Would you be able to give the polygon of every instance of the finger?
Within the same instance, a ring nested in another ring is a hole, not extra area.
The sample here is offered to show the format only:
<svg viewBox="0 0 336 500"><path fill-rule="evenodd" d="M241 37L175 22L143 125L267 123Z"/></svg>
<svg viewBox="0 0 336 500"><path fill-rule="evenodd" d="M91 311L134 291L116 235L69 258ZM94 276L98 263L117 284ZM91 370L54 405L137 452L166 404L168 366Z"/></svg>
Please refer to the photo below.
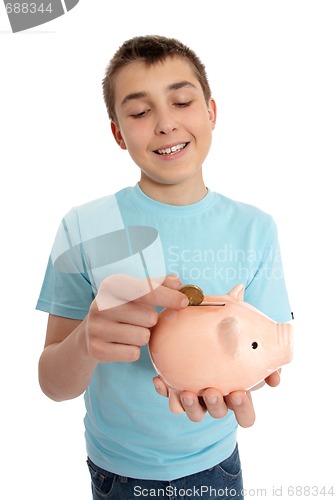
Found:
<svg viewBox="0 0 336 500"><path fill-rule="evenodd" d="M215 389L209 388L203 392L202 396L206 405L208 411L210 415L214 418L223 418L228 413L228 408L223 397L221 393Z"/></svg>
<svg viewBox="0 0 336 500"><path fill-rule="evenodd" d="M188 305L188 300L185 295L179 292L180 282L179 278L175 275L169 275L165 277L137 279L131 276L119 274L109 276L102 281L95 299L97 306L100 311L117 307L123 304L138 300L151 305L173 308L177 309Z"/></svg>
<svg viewBox="0 0 336 500"><path fill-rule="evenodd" d="M234 411L237 421L240 426L245 428L253 425L255 421L255 414L252 399L250 392L239 391L235 391L224 398L228 407L229 408Z"/></svg>
<svg viewBox="0 0 336 500"><path fill-rule="evenodd" d="M202 397L201 400L193 393L186 391L181 394L180 398L183 408L189 419L194 422L198 422L202 421L206 413L206 409L205 405L201 405Z"/></svg>
<svg viewBox="0 0 336 500"><path fill-rule="evenodd" d="M181 288L182 284L182 282L179 276L175 274L169 274L171 275L167 275L162 283L162 285L172 289L178 290Z"/></svg>
<svg viewBox="0 0 336 500"><path fill-rule="evenodd" d="M150 329L143 327L130 324L124 324L120 323L112 325L112 331L108 333L108 329L104 334L104 342L109 343L115 343L128 345L143 346L147 345L149 341L150 335ZM99 336L99 341L103 340Z"/></svg>
<svg viewBox="0 0 336 500"><path fill-rule="evenodd" d="M137 361L140 357L141 352L139 347L135 345L129 345L117 343L103 343L101 342L98 344L93 343L90 347L90 355L95 359L101 363L120 362L132 362Z"/></svg>
<svg viewBox="0 0 336 500"><path fill-rule="evenodd" d="M153 380L154 385L157 393L161 395L162 396L169 397L169 405L170 411L176 414L184 413L184 409L182 405L178 394L174 391L169 389L166 385L161 379L160 377L154 377Z"/></svg>
<svg viewBox="0 0 336 500"><path fill-rule="evenodd" d="M168 397L168 389L162 380L158 377L154 377L153 380L153 382L156 392L162 396Z"/></svg>
<svg viewBox="0 0 336 500"><path fill-rule="evenodd" d="M145 279L137 279L131 276L123 274L113 274L103 280L100 285L95 300L100 311L107 309L114 308L126 303L130 302L146 294L152 289L149 280Z"/></svg>
<svg viewBox="0 0 336 500"><path fill-rule="evenodd" d="M101 362L131 362L139 359L140 353L140 346L147 345L150 337L150 329L132 325L120 324L113 324L110 332L107 327L101 332L91 333L89 338L88 347L91 356L95 359Z"/></svg>
<svg viewBox="0 0 336 500"><path fill-rule="evenodd" d="M105 310L100 313L105 319L114 323L122 323L140 326L144 327L149 328L153 327L157 322L158 318L158 313L156 309L152 306L148 304L133 301L110 309Z"/></svg>
<svg viewBox="0 0 336 500"><path fill-rule="evenodd" d="M166 286L160 285L149 293L138 299L139 301L153 305L166 308L174 309L178 309L189 306L189 300L186 295L176 290L169 288Z"/></svg>
<svg viewBox="0 0 336 500"><path fill-rule="evenodd" d="M181 401L179 397L175 392L171 391L169 391L169 407L171 412L177 414L179 414L184 413L184 409L181 403Z"/></svg>

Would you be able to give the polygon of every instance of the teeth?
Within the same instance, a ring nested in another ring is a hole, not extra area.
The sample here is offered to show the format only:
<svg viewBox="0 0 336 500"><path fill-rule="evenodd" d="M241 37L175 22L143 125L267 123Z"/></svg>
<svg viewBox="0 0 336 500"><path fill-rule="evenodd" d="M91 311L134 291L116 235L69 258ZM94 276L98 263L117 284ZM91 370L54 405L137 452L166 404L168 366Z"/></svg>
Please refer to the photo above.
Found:
<svg viewBox="0 0 336 500"><path fill-rule="evenodd" d="M172 148L161 149L157 150L158 153L162 155L171 154L179 151L183 149L186 145L186 143L182 143L171 147Z"/></svg>

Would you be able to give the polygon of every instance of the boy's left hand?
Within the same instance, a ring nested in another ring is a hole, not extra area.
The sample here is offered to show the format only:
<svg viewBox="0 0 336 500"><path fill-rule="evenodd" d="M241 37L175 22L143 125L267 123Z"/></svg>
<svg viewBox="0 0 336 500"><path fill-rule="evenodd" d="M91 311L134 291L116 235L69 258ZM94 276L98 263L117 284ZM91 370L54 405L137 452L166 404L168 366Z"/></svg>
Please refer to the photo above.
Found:
<svg viewBox="0 0 336 500"><path fill-rule="evenodd" d="M156 390L160 395L169 397L169 405L171 410L176 413L185 412L190 420L194 422L198 422L202 420L207 411L214 418L221 418L225 416L230 408L234 412L238 423L242 427L249 427L253 425L255 421L255 414L251 395L250 391L236 391L231 393L227 396L223 397L219 391L213 388L209 388L205 390L201 398L191 392L184 391L178 397L172 393L169 394L169 390L159 377L155 377L153 380ZM280 374L277 371L264 380L269 386L274 387L280 383Z"/></svg>

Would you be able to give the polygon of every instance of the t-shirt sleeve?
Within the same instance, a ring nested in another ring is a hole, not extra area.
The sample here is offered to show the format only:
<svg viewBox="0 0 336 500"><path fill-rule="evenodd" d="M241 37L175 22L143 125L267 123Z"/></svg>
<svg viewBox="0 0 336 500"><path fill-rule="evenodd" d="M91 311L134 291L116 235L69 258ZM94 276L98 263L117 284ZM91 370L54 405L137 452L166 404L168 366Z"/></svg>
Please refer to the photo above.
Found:
<svg viewBox="0 0 336 500"><path fill-rule="evenodd" d="M76 217L74 212L70 212L64 218L58 230L48 263L39 297L37 302L36 309L55 315L75 319L84 319L94 298L94 294L90 278L85 263L80 241L79 229L76 224Z"/></svg>
<svg viewBox="0 0 336 500"><path fill-rule="evenodd" d="M286 287L276 224L273 219L270 219L270 225L265 239L264 237L265 244L261 251L253 278L250 281L246 286L244 300L245 300L277 322L286 322L293 319L287 291Z"/></svg>

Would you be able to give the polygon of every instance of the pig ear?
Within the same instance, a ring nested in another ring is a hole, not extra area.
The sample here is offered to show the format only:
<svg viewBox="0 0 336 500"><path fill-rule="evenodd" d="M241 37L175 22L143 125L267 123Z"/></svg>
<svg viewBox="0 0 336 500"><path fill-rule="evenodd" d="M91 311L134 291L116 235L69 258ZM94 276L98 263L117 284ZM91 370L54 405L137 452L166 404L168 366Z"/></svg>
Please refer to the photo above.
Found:
<svg viewBox="0 0 336 500"><path fill-rule="evenodd" d="M234 317L230 316L221 320L219 324L219 328L221 332L226 333L238 334L240 331L240 326L239 321Z"/></svg>
<svg viewBox="0 0 336 500"><path fill-rule="evenodd" d="M233 317L227 317L220 322L218 326L218 331L220 335L220 339L221 345L225 346L225 350L229 355L233 357L234 355L238 353L238 342L240 330L240 326L237 319Z"/></svg>
<svg viewBox="0 0 336 500"><path fill-rule="evenodd" d="M244 285L242 284L238 284L240 285L236 285L228 294L228 295L237 299L243 301L244 297Z"/></svg>

